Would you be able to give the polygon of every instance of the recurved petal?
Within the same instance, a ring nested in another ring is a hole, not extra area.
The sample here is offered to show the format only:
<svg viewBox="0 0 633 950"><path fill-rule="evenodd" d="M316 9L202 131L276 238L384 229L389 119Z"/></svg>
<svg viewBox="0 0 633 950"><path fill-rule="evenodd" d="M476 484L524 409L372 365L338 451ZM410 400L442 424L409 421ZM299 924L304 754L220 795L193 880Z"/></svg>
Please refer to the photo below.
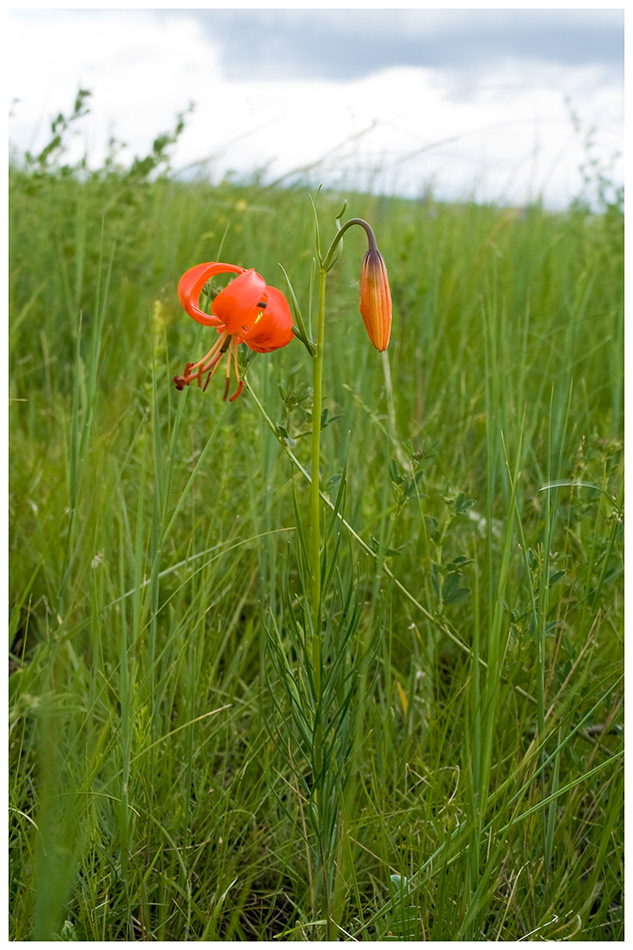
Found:
<svg viewBox="0 0 633 950"><path fill-rule="evenodd" d="M235 265L218 262L207 262L196 265L185 272L178 283L178 294L181 305L190 316L201 324L212 326L218 326L220 322L217 317L208 314L200 310L199 305L200 294L207 281L213 276L220 273L231 273L240 274L244 273L244 269Z"/></svg>

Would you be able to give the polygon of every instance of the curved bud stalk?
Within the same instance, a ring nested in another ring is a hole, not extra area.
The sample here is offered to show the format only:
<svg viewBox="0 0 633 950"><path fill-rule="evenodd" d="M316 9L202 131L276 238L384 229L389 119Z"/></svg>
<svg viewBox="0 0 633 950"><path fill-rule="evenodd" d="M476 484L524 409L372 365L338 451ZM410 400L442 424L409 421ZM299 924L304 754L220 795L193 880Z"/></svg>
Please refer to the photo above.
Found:
<svg viewBox="0 0 633 950"><path fill-rule="evenodd" d="M392 319L392 303L387 271L384 259L378 249L374 233L371 227L364 219L352 218L343 224L337 232L321 265L324 270L329 270L336 259L335 254L338 244L346 230L353 225L361 226L365 230L368 240L368 249L362 262L360 280L360 295L359 308L370 342L380 351L384 351L389 344Z"/></svg>

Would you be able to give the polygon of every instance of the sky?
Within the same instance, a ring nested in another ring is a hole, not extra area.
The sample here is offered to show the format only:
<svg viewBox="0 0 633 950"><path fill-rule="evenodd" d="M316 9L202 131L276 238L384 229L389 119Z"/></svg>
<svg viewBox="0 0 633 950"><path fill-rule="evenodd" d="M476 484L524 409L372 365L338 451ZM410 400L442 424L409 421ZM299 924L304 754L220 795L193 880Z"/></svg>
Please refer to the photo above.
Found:
<svg viewBox="0 0 633 950"><path fill-rule="evenodd" d="M9 136L15 150L36 150L48 142L51 117L70 110L79 85L91 90L90 111L73 142L70 158L86 154L94 168L103 161L111 135L126 144L122 160L147 153L156 134L173 128L177 114L194 105L171 160L178 175L247 176L259 171L268 182L306 180L342 188L364 188L416 197L432 192L437 198L495 201L519 205L542 198L549 207L564 207L583 191L581 168L592 157L616 185L623 181L624 29L622 10L574 9L209 9L48 9L10 11L8 65L10 107Z"/></svg>

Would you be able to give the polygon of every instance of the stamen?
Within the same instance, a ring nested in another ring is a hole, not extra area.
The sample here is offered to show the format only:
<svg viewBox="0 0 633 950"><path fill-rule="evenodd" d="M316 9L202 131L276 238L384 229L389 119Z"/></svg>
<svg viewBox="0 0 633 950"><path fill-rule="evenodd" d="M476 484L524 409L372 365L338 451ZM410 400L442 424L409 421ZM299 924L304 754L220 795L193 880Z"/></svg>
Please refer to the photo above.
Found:
<svg viewBox="0 0 633 950"><path fill-rule="evenodd" d="M240 380L238 388L234 394L230 397L229 402L232 402L231 403L236 400L241 393L244 387L244 384L242 380Z"/></svg>
<svg viewBox="0 0 633 950"><path fill-rule="evenodd" d="M223 398L223 401L226 401L230 384L231 357L231 348L229 348L229 352L227 360L225 387ZM236 351L236 347L233 350L234 353ZM233 340L231 340L231 345L233 344Z"/></svg>
<svg viewBox="0 0 633 950"><path fill-rule="evenodd" d="M203 391L206 391L209 382L219 366L223 355L222 353L218 353L209 364L202 369L203 374L210 370L209 375L204 387Z"/></svg>
<svg viewBox="0 0 633 950"><path fill-rule="evenodd" d="M211 358L218 349L224 353L228 344L227 342L228 334L225 330L220 336L205 356L200 360L195 363L188 364L191 370L192 369L204 364Z"/></svg>
<svg viewBox="0 0 633 950"><path fill-rule="evenodd" d="M227 333L227 338L222 337L206 355L204 358L196 363L188 363L185 372L184 383L188 385L188 383L197 377L199 386L202 378L209 370L217 366L230 344L230 338ZM199 367L197 373L190 372L196 367ZM223 343L218 350L219 343Z"/></svg>
<svg viewBox="0 0 633 950"><path fill-rule="evenodd" d="M236 345L233 352L235 375L239 384L240 381L239 371L238 364L238 350Z"/></svg>
<svg viewBox="0 0 633 950"><path fill-rule="evenodd" d="M228 352L226 364L225 386L223 400L227 399L230 386L231 372L231 362L233 364L238 385L237 389L228 401L232 402L241 394L245 384L240 380L238 364L238 349L237 334L232 335L225 331L205 356L195 363L191 362L186 364L184 375L174 377L174 383L178 391L189 385L193 380L197 380L199 386L205 392L213 376L221 363L224 354ZM207 377L203 384L203 377Z"/></svg>
<svg viewBox="0 0 633 950"><path fill-rule="evenodd" d="M233 351L235 374L238 381L238 388L234 394L231 397L229 401L232 402L239 396L242 391L244 385L242 381L239 376L238 361L237 344ZM230 360L230 354L229 357Z"/></svg>
<svg viewBox="0 0 633 950"><path fill-rule="evenodd" d="M211 360L203 366L201 367L200 371L203 375L210 370L218 365L222 358L223 354L224 353L220 352L215 354Z"/></svg>
<svg viewBox="0 0 633 950"><path fill-rule="evenodd" d="M184 372L184 376L178 375L174 377L174 382L176 386L177 390L182 391L184 387L189 385L191 378L189 375L191 368L194 364L192 363L187 363Z"/></svg>

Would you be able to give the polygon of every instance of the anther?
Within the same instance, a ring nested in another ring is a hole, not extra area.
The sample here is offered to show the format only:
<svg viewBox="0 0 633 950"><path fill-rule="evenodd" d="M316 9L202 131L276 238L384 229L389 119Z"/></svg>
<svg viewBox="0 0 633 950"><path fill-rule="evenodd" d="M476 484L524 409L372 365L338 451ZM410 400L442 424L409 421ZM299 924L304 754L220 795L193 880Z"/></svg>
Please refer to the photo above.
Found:
<svg viewBox="0 0 633 950"><path fill-rule="evenodd" d="M177 390L182 391L184 387L189 385L191 378L189 375L191 368L196 364L189 362L185 365L184 376L178 375L174 377L174 382Z"/></svg>
<svg viewBox="0 0 633 950"><path fill-rule="evenodd" d="M231 403L236 399L238 398L242 391L244 386L244 384L242 380L240 380L239 383L238 388L234 394L233 394L229 400Z"/></svg>

